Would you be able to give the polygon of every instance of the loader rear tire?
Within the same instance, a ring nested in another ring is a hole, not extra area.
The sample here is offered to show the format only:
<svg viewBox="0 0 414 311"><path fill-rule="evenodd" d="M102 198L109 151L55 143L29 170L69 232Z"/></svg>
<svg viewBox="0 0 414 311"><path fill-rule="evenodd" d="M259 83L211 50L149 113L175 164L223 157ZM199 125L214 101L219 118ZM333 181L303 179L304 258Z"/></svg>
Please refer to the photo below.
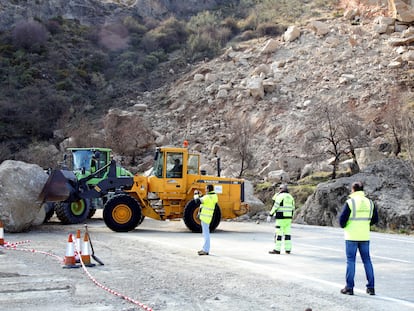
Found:
<svg viewBox="0 0 414 311"><path fill-rule="evenodd" d="M84 222L88 218L90 207L90 203L86 200L82 199L75 202L60 202L55 204L55 211L58 218L63 224L76 224Z"/></svg>
<svg viewBox="0 0 414 311"><path fill-rule="evenodd" d="M196 200L192 200L188 202L185 207L183 218L184 222L188 229L194 232L198 233L202 232L201 223L200 219L198 217L199 205L194 201ZM210 224L210 232L214 232L218 226L221 220L221 212L220 208L218 204L216 204L215 209L212 220Z"/></svg>
<svg viewBox="0 0 414 311"><path fill-rule="evenodd" d="M114 231L119 232L126 232L134 230L142 221L142 212L140 204L132 197L128 195L122 194L121 195L117 195L108 200L104 207L103 213L103 217L104 221L108 228Z"/></svg>

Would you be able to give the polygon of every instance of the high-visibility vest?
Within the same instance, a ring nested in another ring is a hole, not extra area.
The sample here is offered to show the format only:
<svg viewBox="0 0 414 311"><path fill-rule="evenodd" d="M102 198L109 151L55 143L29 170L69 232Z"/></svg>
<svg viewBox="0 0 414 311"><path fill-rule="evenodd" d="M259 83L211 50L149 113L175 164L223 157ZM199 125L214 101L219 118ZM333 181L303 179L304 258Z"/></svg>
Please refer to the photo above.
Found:
<svg viewBox="0 0 414 311"><path fill-rule="evenodd" d="M272 216L276 211L276 219L291 219L293 216L293 212L295 208L295 201L293 197L290 193L286 192L280 192L282 193L277 193L273 196L274 204L270 213Z"/></svg>
<svg viewBox="0 0 414 311"><path fill-rule="evenodd" d="M344 230L345 236L345 240L358 241L369 241L370 237L370 225L371 219L373 215L374 205L370 199L366 198L363 191L356 191L350 195L350 198L346 202L351 212L348 220L345 226Z"/></svg>
<svg viewBox="0 0 414 311"><path fill-rule="evenodd" d="M213 191L200 198L200 200L202 203L200 207L201 211L200 212L200 220L204 222L205 223L210 224L212 220L215 208L216 203L218 202L218 198L217 194Z"/></svg>

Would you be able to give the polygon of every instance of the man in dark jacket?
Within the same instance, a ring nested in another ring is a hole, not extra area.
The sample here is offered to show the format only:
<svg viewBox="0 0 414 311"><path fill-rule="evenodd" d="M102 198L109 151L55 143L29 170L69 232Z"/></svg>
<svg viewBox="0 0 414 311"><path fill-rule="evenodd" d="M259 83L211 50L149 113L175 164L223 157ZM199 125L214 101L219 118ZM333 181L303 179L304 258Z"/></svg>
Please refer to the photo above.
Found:
<svg viewBox="0 0 414 311"><path fill-rule="evenodd" d="M339 225L344 228L345 238L345 245L347 261L346 276L346 286L341 291L342 294L353 295L356 255L358 249L363 263L367 279L366 292L371 295L375 295L374 282L374 273L370 255L370 226L378 222L378 212L372 201L365 196L362 182L354 182L352 186L349 198L344 205L341 213L339 217Z"/></svg>

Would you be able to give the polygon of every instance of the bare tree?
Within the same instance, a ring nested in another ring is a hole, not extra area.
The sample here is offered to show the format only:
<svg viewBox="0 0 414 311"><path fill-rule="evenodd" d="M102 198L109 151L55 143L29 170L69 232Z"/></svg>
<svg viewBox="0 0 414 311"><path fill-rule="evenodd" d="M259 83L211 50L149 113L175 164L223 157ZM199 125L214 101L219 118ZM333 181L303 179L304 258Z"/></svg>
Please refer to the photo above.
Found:
<svg viewBox="0 0 414 311"><path fill-rule="evenodd" d="M338 168L340 157L345 151L341 148L341 143L343 139L339 132L340 132L338 124L334 121L336 120L335 112L327 107L323 108L323 113L326 119L324 126L325 131L321 132L321 139L327 141L330 146L326 151L329 155L333 156L332 169L332 174L331 178L334 179L336 178L336 173Z"/></svg>
<svg viewBox="0 0 414 311"><path fill-rule="evenodd" d="M336 179L339 164L342 156L350 156L353 160L353 164L351 167L351 174L359 172L359 167L356 156L355 149L367 143L366 135L362 126L360 118L354 114L350 113L346 113L344 109L333 107L335 106L325 106L315 110L315 118L313 118L313 122L310 126L311 130L308 134L304 146L304 151L312 154L316 158L320 158L326 153L334 159L329 163L332 165L332 172L331 179Z"/></svg>
<svg viewBox="0 0 414 311"><path fill-rule="evenodd" d="M404 140L404 146L407 151L408 158L411 165L411 172L414 172L414 94L409 94L403 99L404 103L404 108L401 110L402 114L402 133Z"/></svg>
<svg viewBox="0 0 414 311"><path fill-rule="evenodd" d="M400 154L402 150L403 139L403 120L410 117L404 118L404 115L407 111L403 109L403 105L399 98L398 92L399 93L396 89L391 90L387 99L387 103L385 108L383 111L383 120L387 125L389 130L387 135L390 135L393 142L393 153L396 157Z"/></svg>
<svg viewBox="0 0 414 311"><path fill-rule="evenodd" d="M237 120L231 122L232 130L233 134L231 138L230 147L233 148L235 155L240 162L240 171L238 177L241 178L246 171L250 168L254 166L254 156L253 147L251 143L253 138L253 129L250 123Z"/></svg>
<svg viewBox="0 0 414 311"><path fill-rule="evenodd" d="M361 118L357 115L352 113L348 113L340 119L340 125L339 132L343 139L345 146L345 152L352 158L353 162L351 169L351 174L357 174L360 170L355 151L356 148L367 145L368 143L368 137L363 127Z"/></svg>

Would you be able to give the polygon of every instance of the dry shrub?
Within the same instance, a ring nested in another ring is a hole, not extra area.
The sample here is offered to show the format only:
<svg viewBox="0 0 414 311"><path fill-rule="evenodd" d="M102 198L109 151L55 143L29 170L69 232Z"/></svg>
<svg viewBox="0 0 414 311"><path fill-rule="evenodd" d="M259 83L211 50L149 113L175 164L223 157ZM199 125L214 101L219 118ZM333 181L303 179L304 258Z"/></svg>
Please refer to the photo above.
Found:
<svg viewBox="0 0 414 311"><path fill-rule="evenodd" d="M135 164L135 157L145 152L154 145L154 138L152 134L152 131L143 119L137 114L124 112L117 109L113 109L107 114L104 119L105 137L106 145L114 150L114 152L122 156L127 156L131 157L131 164Z"/></svg>
<svg viewBox="0 0 414 311"><path fill-rule="evenodd" d="M16 47L25 49L34 52L38 52L42 46L46 43L49 34L47 30L43 25L36 21L32 20L33 21L26 21L18 23L12 32L13 42Z"/></svg>
<svg viewBox="0 0 414 311"><path fill-rule="evenodd" d="M62 156L56 147L46 142L42 142L40 143L36 142L31 144L27 148L20 151L15 155L15 160L23 161L27 163L31 163L36 164L46 169L49 168L58 168L58 162L62 160Z"/></svg>

